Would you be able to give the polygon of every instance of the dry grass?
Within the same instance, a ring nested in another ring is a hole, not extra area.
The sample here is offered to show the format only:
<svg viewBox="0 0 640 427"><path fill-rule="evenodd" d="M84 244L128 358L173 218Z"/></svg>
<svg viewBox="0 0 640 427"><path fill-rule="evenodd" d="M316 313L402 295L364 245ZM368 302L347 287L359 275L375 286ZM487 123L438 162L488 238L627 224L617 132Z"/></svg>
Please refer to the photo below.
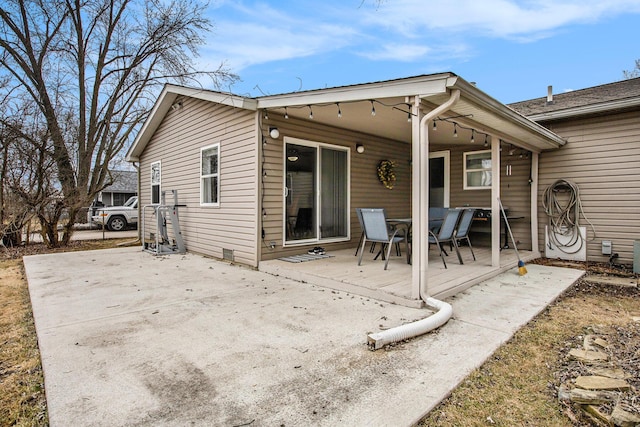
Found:
<svg viewBox="0 0 640 427"><path fill-rule="evenodd" d="M48 424L44 388L44 383L28 291L24 278L21 260L0 262L0 422L1 426L44 426Z"/></svg>
<svg viewBox="0 0 640 427"><path fill-rule="evenodd" d="M515 334L513 338L499 349L485 364L475 371L440 405L433 410L419 425L424 426L475 426L484 425L507 426L574 426L568 415L571 411L558 401L554 373L560 369L562 364L562 353L576 336L585 334L592 325L627 325L632 321L631 316L639 316L638 290L620 291L614 288L599 287L580 282L568 294ZM583 425L590 424L585 420Z"/></svg>
<svg viewBox="0 0 640 427"><path fill-rule="evenodd" d="M0 427L17 426L48 426L48 421L43 374L27 284L21 259L23 255L52 252L41 244L36 244L13 249L1 249L0 256ZM88 250L114 247L118 244L133 239L120 239L116 240L76 242L70 247L56 250L57 252L73 250Z"/></svg>

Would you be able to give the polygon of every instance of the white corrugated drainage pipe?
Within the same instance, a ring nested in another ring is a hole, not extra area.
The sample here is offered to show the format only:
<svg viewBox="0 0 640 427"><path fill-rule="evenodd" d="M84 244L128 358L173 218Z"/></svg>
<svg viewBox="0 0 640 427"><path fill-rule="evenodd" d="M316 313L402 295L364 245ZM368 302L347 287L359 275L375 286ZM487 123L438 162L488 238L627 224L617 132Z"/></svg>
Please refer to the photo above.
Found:
<svg viewBox="0 0 640 427"><path fill-rule="evenodd" d="M420 290L421 297L429 308L437 310L434 314L424 319L376 333L368 334L368 346L374 350L380 349L386 345L418 336L431 331L445 324L453 315L453 309L451 305L445 302L429 297L427 290L422 288L427 286L425 277ZM421 120L420 124L421 132L420 131L421 139L420 143L426 145L428 141L428 130L426 123L431 119L451 108L460 98L460 90L453 90L449 99L444 103L424 116Z"/></svg>
<svg viewBox="0 0 640 427"><path fill-rule="evenodd" d="M453 310L451 305L445 302L430 297L425 299L425 303L431 308L435 308L437 312L426 318L415 322L406 324L377 333L368 334L368 344L370 348L376 350L386 345L424 334L441 326L447 322L453 316Z"/></svg>

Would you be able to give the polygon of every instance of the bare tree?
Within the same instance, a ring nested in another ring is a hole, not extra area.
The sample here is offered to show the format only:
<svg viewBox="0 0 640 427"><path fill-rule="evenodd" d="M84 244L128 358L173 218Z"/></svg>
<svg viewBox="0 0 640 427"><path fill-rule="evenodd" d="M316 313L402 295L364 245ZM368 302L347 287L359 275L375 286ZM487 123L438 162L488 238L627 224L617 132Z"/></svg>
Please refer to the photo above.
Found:
<svg viewBox="0 0 640 427"><path fill-rule="evenodd" d="M46 214L52 212L52 207L60 204L59 193L52 184L49 171L56 166L47 150L49 143L46 126L31 121L39 117L32 113L36 109L25 102L17 112L6 111L6 102L3 102L0 120L0 145L2 149L0 161L0 235L5 246L14 246L21 243L23 228L34 216L38 216L42 225L41 230L50 237L50 241L57 242L58 238L56 224L52 224L52 215Z"/></svg>
<svg viewBox="0 0 640 427"><path fill-rule="evenodd" d="M635 67L631 70L623 70L623 73L624 79L630 79L638 77L640 77L640 59L636 59L635 62Z"/></svg>
<svg viewBox="0 0 640 427"><path fill-rule="evenodd" d="M44 0L5 0L0 7L0 65L11 79L0 95L18 104L34 100L39 115L46 124L45 143L41 133L21 140L30 142L36 151L49 155L53 165L44 171L55 174L55 186L61 193L60 206L68 215L60 245L69 243L76 215L98 192L111 183L110 161L130 143L136 130L147 116L160 87L167 82L198 84L203 77L208 77L218 88L223 81L237 78L222 66L212 71L197 71L194 61L199 47L204 43L203 35L211 29L211 23L204 15L205 5L193 0L67 0L52 2ZM51 246L59 245L56 239L46 241Z"/></svg>

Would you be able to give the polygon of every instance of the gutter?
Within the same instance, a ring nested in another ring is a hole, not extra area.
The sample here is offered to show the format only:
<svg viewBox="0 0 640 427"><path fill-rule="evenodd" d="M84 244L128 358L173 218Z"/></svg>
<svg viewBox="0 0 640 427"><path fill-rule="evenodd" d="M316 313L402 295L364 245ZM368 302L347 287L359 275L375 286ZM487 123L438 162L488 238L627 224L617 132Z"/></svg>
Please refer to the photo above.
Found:
<svg viewBox="0 0 640 427"><path fill-rule="evenodd" d="M420 297L429 308L436 309L435 313L424 319L376 333L368 334L368 344L371 349L376 350L386 345L418 336L434 330L448 322L453 315L453 309L450 304L428 296L427 281L427 269L420 264ZM460 89L454 89L447 101L435 109L426 114L420 121L420 147L424 148L428 147L428 121L450 109L460 98ZM421 248L428 248L428 233L421 233L418 242ZM420 212L420 224L428 224L428 210L426 206ZM428 152L418 160L428 164ZM423 175L427 178L426 168L422 167ZM417 252L422 256L424 251L420 250ZM421 182L421 188L425 184Z"/></svg>

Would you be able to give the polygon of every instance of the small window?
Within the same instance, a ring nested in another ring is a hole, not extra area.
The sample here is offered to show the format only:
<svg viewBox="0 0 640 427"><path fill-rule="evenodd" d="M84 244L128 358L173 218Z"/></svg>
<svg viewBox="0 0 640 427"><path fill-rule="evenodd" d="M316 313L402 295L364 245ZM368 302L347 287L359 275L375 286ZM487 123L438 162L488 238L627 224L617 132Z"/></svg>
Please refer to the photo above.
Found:
<svg viewBox="0 0 640 427"><path fill-rule="evenodd" d="M151 204L160 204L161 170L161 162L158 161L151 164Z"/></svg>
<svg viewBox="0 0 640 427"><path fill-rule="evenodd" d="M491 150L483 150L485 151L464 152L464 190L485 189L491 189L492 175L491 169L492 167Z"/></svg>
<svg viewBox="0 0 640 427"><path fill-rule="evenodd" d="M201 177L200 181L201 193L201 205L215 206L219 206L219 144L215 144L201 149Z"/></svg>

